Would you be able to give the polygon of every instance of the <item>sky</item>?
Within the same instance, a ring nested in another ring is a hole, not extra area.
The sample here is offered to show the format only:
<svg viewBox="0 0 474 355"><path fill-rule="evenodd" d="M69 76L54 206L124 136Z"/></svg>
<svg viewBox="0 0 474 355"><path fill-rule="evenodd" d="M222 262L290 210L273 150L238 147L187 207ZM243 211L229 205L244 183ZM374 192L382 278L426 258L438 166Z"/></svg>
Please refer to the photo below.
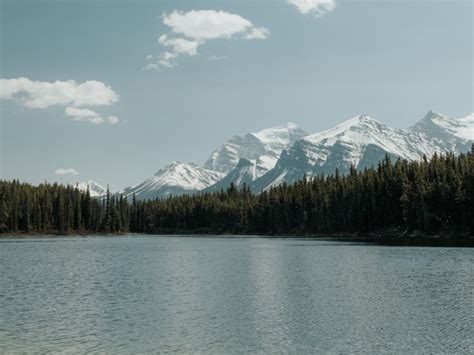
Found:
<svg viewBox="0 0 474 355"><path fill-rule="evenodd" d="M203 163L214 149L231 137L293 121L309 133L321 131L359 114L366 114L392 127L407 128L425 115L429 109L454 117L461 117L473 112L473 2L469 0L378 0L366 1L344 0L288 0L146 1L0 0L0 179L18 179L36 184L46 180L70 183L92 179L114 190L139 183L172 160Z"/></svg>

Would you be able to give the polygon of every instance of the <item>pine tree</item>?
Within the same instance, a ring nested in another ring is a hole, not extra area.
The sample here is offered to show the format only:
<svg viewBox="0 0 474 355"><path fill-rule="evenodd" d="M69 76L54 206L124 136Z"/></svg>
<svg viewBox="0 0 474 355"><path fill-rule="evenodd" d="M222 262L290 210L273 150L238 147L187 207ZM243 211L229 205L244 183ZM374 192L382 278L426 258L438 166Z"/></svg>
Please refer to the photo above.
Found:
<svg viewBox="0 0 474 355"><path fill-rule="evenodd" d="M111 214L112 213L111 208L111 197L109 187L107 184L106 198L105 201L105 214L102 225L102 231L109 233L111 232L111 225L112 221Z"/></svg>
<svg viewBox="0 0 474 355"><path fill-rule="evenodd" d="M8 224L9 214L8 207L6 203L5 197L3 193L1 193L0 196L0 233L3 233L8 231Z"/></svg>

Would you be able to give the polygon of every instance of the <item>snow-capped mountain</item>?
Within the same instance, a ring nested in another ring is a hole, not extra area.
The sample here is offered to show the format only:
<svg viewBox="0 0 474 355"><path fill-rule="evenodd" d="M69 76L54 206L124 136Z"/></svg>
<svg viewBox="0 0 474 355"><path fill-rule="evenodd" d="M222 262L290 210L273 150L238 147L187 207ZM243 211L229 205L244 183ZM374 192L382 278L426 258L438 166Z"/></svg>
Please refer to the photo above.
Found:
<svg viewBox="0 0 474 355"><path fill-rule="evenodd" d="M284 182L291 183L307 175L332 174L337 168L342 175L348 172L351 166L361 169L374 166L387 154L394 158L416 160L425 155L429 157L436 152L442 153L449 152L459 153L470 150L474 137L474 114L458 119L444 116L430 111L424 118L407 130L391 128L366 115L356 116L330 129L314 134L308 135L295 124L291 123L240 136L234 136L211 154L204 167L191 163L174 162L163 168L140 184L119 191L130 198L134 193L138 199L145 199L205 191L216 191L227 188L232 183L237 187L247 184L255 191L259 192Z"/></svg>
<svg viewBox="0 0 474 355"><path fill-rule="evenodd" d="M283 150L290 148L293 143L308 134L295 124L290 122L285 125L264 129L256 133L249 133L243 137L237 136L233 137L214 152L205 164L206 167L222 171L227 174L225 178L207 189L209 191L214 191L227 188L232 183L237 187L241 187L244 183L248 185L268 172L273 169Z"/></svg>
<svg viewBox="0 0 474 355"><path fill-rule="evenodd" d="M206 189L206 191L218 191L227 189L232 183L237 187L240 187L244 185L250 186L252 182L256 180L257 176L257 167L256 160L250 160L242 158L234 169L229 172L226 176L217 182Z"/></svg>
<svg viewBox="0 0 474 355"><path fill-rule="evenodd" d="M203 167L193 163L186 163L174 162L165 167L139 185L128 187L119 192L130 198L133 194L140 199L147 199L197 192L213 186L211 190L226 188L233 182L237 186L241 186L244 182L248 184L252 181L263 175L274 167L283 149L287 149L299 138L305 136L305 132L292 123L284 125L266 129L256 133L250 133L244 136L234 136L215 151L211 155ZM214 186L218 181L219 185ZM238 163L242 159L242 163ZM220 182L225 177L227 178Z"/></svg>
<svg viewBox="0 0 474 355"><path fill-rule="evenodd" d="M76 187L81 191L82 191L86 192L88 188L89 190L90 196L93 197L100 197L105 195L107 190L107 189L102 186L98 183L94 181L90 180L82 182L78 182L75 186Z"/></svg>
<svg viewBox="0 0 474 355"><path fill-rule="evenodd" d="M166 197L172 195L179 195L185 193L190 194L204 189L222 179L226 175L222 173L206 169L194 163L183 163L174 161L158 171L152 176L147 179L141 184L123 189L120 193L130 198L134 194L139 199L151 199L159 197Z"/></svg>
<svg viewBox="0 0 474 355"><path fill-rule="evenodd" d="M472 115L459 119L448 118L430 111L423 119L409 130L393 129L365 115L357 116L344 122L329 130L307 136L297 141L288 151L284 151L273 169L255 181L252 185L253 191L261 191L284 182L290 183L302 178L305 174L309 176L322 173L329 174L334 173L336 168L343 174L348 172L351 166L361 169L375 165L387 154L395 158L399 157L404 159L413 160L420 159L423 155L430 156L437 152L443 153L449 151L457 153L470 149L474 127Z"/></svg>
<svg viewBox="0 0 474 355"><path fill-rule="evenodd" d="M474 113L462 118L456 118L448 117L432 111L429 111L422 120L421 120L413 126L409 128L409 131L417 135L419 140L427 140L431 142L435 145L438 151L447 152L453 152L458 153L469 150L471 144L474 140Z"/></svg>
<svg viewBox="0 0 474 355"><path fill-rule="evenodd" d="M244 136L234 136L213 152L204 165L205 168L226 173L230 173L238 164L241 159L246 159L253 162L256 179L274 167L282 151L288 148L298 139L308 134L293 123L288 123L280 126L264 129L256 133L249 133Z"/></svg>

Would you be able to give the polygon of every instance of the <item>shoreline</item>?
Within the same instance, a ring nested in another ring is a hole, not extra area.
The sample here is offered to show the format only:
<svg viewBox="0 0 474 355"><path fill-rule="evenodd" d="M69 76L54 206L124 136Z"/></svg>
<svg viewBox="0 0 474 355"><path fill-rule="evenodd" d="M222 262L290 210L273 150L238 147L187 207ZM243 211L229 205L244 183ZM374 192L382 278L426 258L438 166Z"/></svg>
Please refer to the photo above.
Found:
<svg viewBox="0 0 474 355"><path fill-rule="evenodd" d="M67 234L53 233L29 233L7 234L0 234L0 240L11 239L18 239L77 238L85 238L104 237L109 238L129 236L165 237L228 238L254 238L277 239L297 239L344 242L362 244L369 244L391 246L421 246L444 247L474 247L474 237L464 236L430 235L411 235L377 234L357 235L353 234L329 235L324 234L318 235L291 235L287 234L283 235L261 235L255 234L251 235L229 234L205 233L178 233L159 233L155 234L137 233L71 233Z"/></svg>

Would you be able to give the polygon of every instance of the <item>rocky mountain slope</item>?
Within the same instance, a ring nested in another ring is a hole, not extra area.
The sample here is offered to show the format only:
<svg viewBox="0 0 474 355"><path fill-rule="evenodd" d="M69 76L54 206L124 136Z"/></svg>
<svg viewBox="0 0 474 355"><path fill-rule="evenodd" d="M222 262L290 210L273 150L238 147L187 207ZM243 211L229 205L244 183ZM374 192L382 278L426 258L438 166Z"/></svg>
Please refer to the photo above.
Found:
<svg viewBox="0 0 474 355"><path fill-rule="evenodd" d="M241 187L244 183L248 185L272 169L273 169L283 150L288 149L299 139L307 135L307 133L293 123L290 122L284 125L268 128L255 133L250 133L244 136L235 136L226 142L215 151L211 155L204 165L205 167L226 173L226 178L207 189L209 191L214 191L227 188L232 183L237 187Z"/></svg>
<svg viewBox="0 0 474 355"><path fill-rule="evenodd" d="M284 149L288 149L298 139L308 134L293 123L287 123L285 125L264 129L256 133L249 133L244 136L234 136L214 151L204 165L205 168L218 171L225 173L231 172L238 164L241 159L246 159L254 162L255 166L256 178L273 168L281 153Z"/></svg>

